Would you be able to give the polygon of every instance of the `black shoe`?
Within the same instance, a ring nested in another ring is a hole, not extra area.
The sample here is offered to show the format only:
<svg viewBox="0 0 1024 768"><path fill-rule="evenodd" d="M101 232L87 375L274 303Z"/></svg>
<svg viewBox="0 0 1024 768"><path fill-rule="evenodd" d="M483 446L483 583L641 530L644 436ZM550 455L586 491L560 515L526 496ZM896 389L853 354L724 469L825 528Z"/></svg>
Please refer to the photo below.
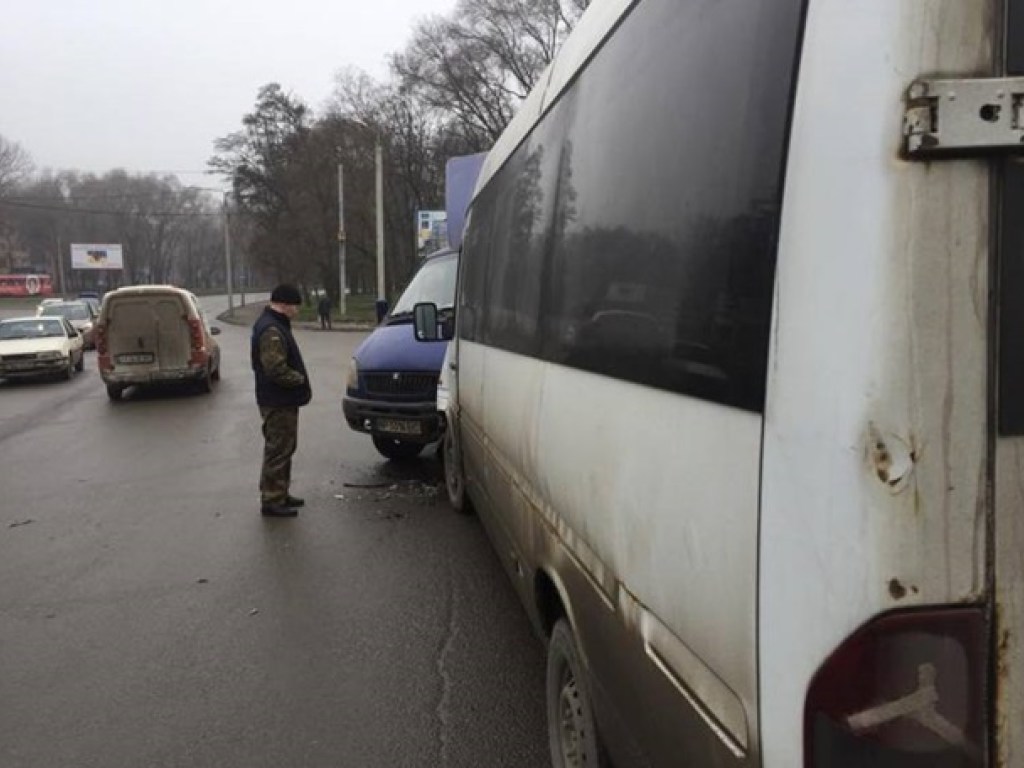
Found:
<svg viewBox="0 0 1024 768"><path fill-rule="evenodd" d="M287 507L299 507L304 506L305 502L303 498L288 495L283 503Z"/></svg>
<svg viewBox="0 0 1024 768"><path fill-rule="evenodd" d="M263 503L261 506L261 513L263 516L278 517L294 517L298 514L296 509L277 503Z"/></svg>

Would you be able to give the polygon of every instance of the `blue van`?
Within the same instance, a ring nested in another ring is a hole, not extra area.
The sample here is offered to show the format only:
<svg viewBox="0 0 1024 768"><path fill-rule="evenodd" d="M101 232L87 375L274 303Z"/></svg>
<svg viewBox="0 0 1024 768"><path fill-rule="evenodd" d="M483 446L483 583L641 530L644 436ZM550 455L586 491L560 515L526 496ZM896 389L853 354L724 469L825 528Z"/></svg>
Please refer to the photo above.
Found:
<svg viewBox="0 0 1024 768"><path fill-rule="evenodd" d="M425 446L440 438L441 426L436 404L437 383L447 345L447 341L417 342L414 335L413 309L416 304L425 302L437 304L440 321L450 320L453 315L458 259L458 252L444 248L428 257L381 324L358 347L350 363L343 405L344 418L352 429L370 434L377 450L387 459L408 459L419 455Z"/></svg>

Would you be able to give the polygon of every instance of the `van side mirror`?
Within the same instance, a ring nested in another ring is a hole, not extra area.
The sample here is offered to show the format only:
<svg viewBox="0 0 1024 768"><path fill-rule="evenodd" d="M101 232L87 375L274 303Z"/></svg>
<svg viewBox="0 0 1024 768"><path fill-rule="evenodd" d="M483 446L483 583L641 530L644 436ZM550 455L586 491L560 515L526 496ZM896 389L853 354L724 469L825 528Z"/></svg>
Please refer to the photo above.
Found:
<svg viewBox="0 0 1024 768"><path fill-rule="evenodd" d="M453 324L448 320L439 322L437 306L432 303L419 303L414 306L413 314L415 337L417 341L429 341L450 340L452 336Z"/></svg>
<svg viewBox="0 0 1024 768"><path fill-rule="evenodd" d="M435 304L431 303L418 303L413 307L415 336L417 341L436 341L439 337L437 322L437 308Z"/></svg>
<svg viewBox="0 0 1024 768"><path fill-rule="evenodd" d="M383 299L379 299L375 301L375 310L377 322L379 324L381 323L389 310L389 306L387 301Z"/></svg>
<svg viewBox="0 0 1024 768"><path fill-rule="evenodd" d="M210 329L210 334L213 336L218 335L221 333L221 329L217 326L211 326Z"/></svg>

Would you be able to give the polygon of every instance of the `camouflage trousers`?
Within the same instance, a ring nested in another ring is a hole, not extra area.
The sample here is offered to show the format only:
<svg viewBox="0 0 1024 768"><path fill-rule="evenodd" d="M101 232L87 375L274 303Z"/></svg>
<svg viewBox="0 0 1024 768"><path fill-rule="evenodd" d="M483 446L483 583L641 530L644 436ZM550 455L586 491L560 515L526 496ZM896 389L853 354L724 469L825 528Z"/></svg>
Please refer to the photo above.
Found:
<svg viewBox="0 0 1024 768"><path fill-rule="evenodd" d="M292 457L297 447L298 407L260 407L260 412L263 422L262 430L265 443L260 482L261 503L283 503L289 494Z"/></svg>

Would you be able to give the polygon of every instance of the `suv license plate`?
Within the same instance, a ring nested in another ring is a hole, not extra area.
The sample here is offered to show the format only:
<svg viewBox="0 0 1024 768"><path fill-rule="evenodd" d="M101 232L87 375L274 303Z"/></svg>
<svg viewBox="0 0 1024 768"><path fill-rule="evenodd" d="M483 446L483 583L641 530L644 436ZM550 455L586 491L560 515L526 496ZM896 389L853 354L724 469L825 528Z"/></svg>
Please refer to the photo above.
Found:
<svg viewBox="0 0 1024 768"><path fill-rule="evenodd" d="M419 421L388 419L378 419L376 423L377 431L393 434L410 435L420 435L422 432L422 426Z"/></svg>
<svg viewBox="0 0 1024 768"><path fill-rule="evenodd" d="M153 353L134 353L132 354L122 354L117 356L115 360L119 363L128 364L141 364L153 362Z"/></svg>

